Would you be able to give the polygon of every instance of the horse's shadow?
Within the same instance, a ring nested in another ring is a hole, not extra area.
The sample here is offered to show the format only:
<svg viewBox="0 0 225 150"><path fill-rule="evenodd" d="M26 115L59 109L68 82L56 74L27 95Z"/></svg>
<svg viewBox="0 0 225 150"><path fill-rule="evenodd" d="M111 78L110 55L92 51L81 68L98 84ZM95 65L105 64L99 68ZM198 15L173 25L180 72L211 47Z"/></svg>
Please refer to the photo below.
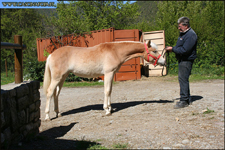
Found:
<svg viewBox="0 0 225 150"><path fill-rule="evenodd" d="M113 109L113 113L123 110L123 109L127 109L127 108L139 105L146 103L146 104L151 103L174 103L174 100L163 100L159 99L161 100L157 100L141 101L124 102L118 103L112 103L111 105ZM73 114L84 112L92 110L103 110L103 104L95 104L93 105L89 105L82 107L70 110L62 113L63 116ZM192 96L192 100L193 102L199 100L203 98L202 96L198 96L194 95L196 96Z"/></svg>
<svg viewBox="0 0 225 150"><path fill-rule="evenodd" d="M156 100L152 101L136 101L121 103L112 103L111 105L113 109L113 112L117 112L124 109L138 105L146 103L173 103L173 101L165 100L154 101ZM63 116L72 114L84 112L92 110L103 110L103 104L93 104L95 105L90 105L86 106L71 110L62 113Z"/></svg>
<svg viewBox="0 0 225 150"><path fill-rule="evenodd" d="M146 104L151 103L174 103L174 100L163 100L159 99L161 100L157 100L141 101L124 102L118 103L112 103L111 105L113 109L113 112L117 112L127 108L139 105L146 103ZM82 107L70 110L62 113L63 116L72 114L84 112L92 110L103 110L103 104L95 104L93 105L89 105ZM204 97L195 95L190 97L192 97L192 102L199 100L200 100Z"/></svg>

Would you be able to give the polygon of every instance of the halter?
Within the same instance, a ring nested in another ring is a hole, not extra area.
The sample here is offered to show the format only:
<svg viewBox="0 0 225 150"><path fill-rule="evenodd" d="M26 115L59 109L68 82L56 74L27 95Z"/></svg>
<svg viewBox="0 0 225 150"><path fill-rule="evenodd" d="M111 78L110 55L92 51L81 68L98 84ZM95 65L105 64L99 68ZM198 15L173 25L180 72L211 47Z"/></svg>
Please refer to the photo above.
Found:
<svg viewBox="0 0 225 150"><path fill-rule="evenodd" d="M160 54L158 57L156 57L150 54L147 48L147 47L146 43L144 43L146 51L147 51L148 57L148 63L149 61L149 56L150 56L155 59L155 61L153 65L156 66L156 64L158 60L161 56Z"/></svg>

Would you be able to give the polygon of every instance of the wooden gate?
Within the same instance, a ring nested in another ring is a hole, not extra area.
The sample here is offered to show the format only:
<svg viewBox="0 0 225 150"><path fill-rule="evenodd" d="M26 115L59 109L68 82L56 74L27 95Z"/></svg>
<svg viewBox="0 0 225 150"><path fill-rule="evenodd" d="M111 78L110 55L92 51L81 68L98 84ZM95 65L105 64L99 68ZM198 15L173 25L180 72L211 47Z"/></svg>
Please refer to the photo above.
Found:
<svg viewBox="0 0 225 150"><path fill-rule="evenodd" d="M144 40L150 40L156 44L158 48L158 50L161 54L162 52L165 47L165 35L164 30L161 30L159 31L144 32L142 33L143 39ZM166 66L159 66L153 67L155 66L151 64L144 60L144 64L143 69L144 67L144 72L145 76L163 76L167 74L167 70Z"/></svg>
<svg viewBox="0 0 225 150"><path fill-rule="evenodd" d="M140 58L134 58L124 63L121 67L119 71L115 74L114 79L115 81L130 80L136 80L141 78L140 60ZM141 34L139 30L138 29L134 29L132 30L115 30L114 33L114 37L113 41L138 41L140 40L140 36Z"/></svg>

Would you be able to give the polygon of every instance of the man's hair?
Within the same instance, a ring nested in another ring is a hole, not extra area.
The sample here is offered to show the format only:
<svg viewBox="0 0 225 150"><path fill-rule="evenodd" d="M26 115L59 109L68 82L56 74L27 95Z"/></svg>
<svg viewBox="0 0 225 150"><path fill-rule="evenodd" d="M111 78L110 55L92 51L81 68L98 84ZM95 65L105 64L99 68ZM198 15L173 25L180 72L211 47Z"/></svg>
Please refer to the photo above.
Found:
<svg viewBox="0 0 225 150"><path fill-rule="evenodd" d="M182 25L184 25L190 27L189 20L191 20L187 17L182 17L178 19L178 24L182 23Z"/></svg>

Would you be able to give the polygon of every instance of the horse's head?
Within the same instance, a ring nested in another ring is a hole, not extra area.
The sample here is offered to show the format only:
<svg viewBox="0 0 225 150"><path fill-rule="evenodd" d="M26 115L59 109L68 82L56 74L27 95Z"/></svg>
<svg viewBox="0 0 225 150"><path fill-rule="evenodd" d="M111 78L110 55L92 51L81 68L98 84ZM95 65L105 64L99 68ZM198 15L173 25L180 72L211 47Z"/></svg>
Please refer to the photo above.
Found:
<svg viewBox="0 0 225 150"><path fill-rule="evenodd" d="M165 60L161 54L159 54L157 46L155 43L151 42L151 40L147 40L146 42L145 40L145 44L144 42L145 46L146 54L144 56L145 60L151 63L155 66L157 63L157 65L161 65L161 66L165 65Z"/></svg>

